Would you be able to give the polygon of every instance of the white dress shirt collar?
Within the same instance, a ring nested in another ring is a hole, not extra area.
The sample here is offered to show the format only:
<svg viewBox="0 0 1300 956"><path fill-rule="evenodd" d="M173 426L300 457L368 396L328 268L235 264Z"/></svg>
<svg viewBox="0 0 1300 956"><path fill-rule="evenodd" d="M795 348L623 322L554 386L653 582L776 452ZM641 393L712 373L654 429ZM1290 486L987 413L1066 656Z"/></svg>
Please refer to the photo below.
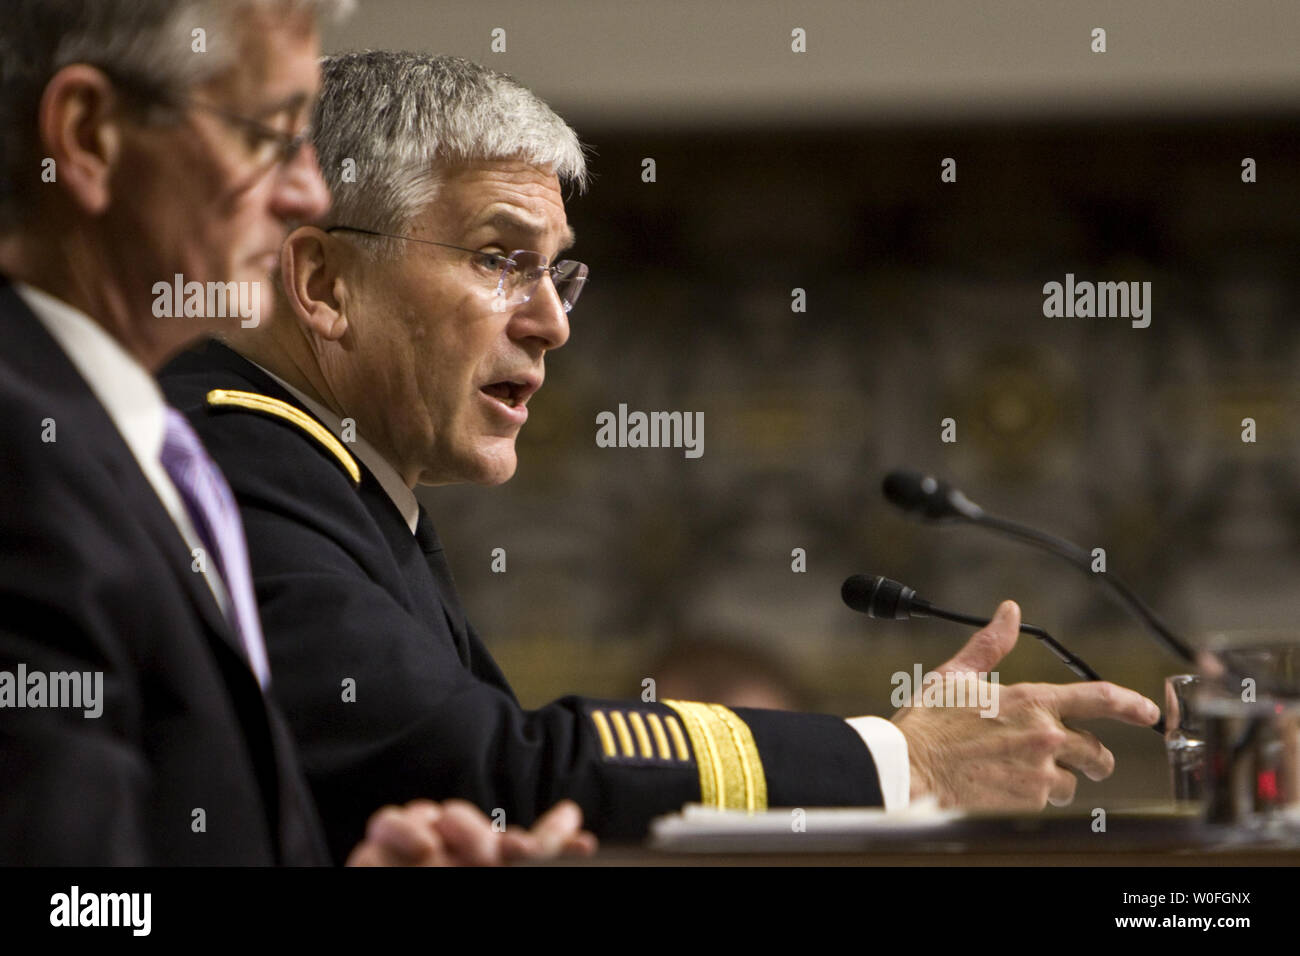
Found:
<svg viewBox="0 0 1300 956"><path fill-rule="evenodd" d="M154 465L161 468L160 457L165 431L165 404L160 390L151 374L102 327L79 310L52 295L26 284L16 282L15 290L58 343L109 414L133 454L146 472Z"/></svg>
<svg viewBox="0 0 1300 956"><path fill-rule="evenodd" d="M166 402L153 376L102 327L83 312L44 291L17 281L13 288L63 350L109 416L191 551L203 546L181 498L160 460L166 429ZM207 568L203 574L223 612L228 608L228 595L216 569Z"/></svg>

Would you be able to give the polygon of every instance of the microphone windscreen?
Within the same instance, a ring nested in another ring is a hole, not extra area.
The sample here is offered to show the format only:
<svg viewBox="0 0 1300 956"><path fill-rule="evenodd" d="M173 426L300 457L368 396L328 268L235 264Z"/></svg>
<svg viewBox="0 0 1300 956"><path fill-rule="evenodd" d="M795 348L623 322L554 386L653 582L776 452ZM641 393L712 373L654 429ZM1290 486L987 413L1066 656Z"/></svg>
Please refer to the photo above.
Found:
<svg viewBox="0 0 1300 956"><path fill-rule="evenodd" d="M906 588L898 582L878 576L854 575L844 581L841 591L842 599L852 609L878 619L903 619L910 616L906 613L900 614L900 605Z"/></svg>
<svg viewBox="0 0 1300 956"><path fill-rule="evenodd" d="M888 501L906 512L912 512L924 509L929 502L930 496L923 487L923 476L919 472L899 469L887 473L882 484L882 492Z"/></svg>
<svg viewBox="0 0 1300 956"><path fill-rule="evenodd" d="M841 590L841 595L844 602L849 608L862 613L871 614L871 598L875 590L874 581L865 575L852 575L844 581Z"/></svg>

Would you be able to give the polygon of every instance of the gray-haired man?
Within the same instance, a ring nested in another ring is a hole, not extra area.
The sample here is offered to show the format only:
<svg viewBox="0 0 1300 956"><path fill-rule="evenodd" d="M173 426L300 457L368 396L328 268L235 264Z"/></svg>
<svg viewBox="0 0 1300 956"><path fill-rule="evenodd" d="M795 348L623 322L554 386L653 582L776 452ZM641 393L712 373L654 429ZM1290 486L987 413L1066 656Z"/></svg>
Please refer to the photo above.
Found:
<svg viewBox="0 0 1300 956"><path fill-rule="evenodd" d="M597 834L639 837L652 817L697 800L720 807L905 804L910 794L934 793L947 802L1040 806L1071 799L1076 781L1065 765L1099 778L1111 773L1113 758L1095 738L1063 727L1059 718L1081 713L1150 724L1156 706L1131 691L1104 685L1000 688L1002 721L982 721L975 710L911 710L897 721L782 713L684 701L632 702L569 697L533 711L523 709L463 614L434 527L411 490L419 483L504 482L516 470L514 440L527 417L527 400L542 384L546 352L564 345L587 268L559 258L572 241L560 189L584 183L585 165L577 138L546 105L509 78L456 58L386 52L332 57L325 64L316 140L336 201L325 221L293 232L281 253L283 303L270 326L180 359L163 380L229 475L244 516L273 667L336 853L353 841L372 802L458 795L524 823L558 796L576 798ZM1009 601L949 666L955 670L989 670L1015 640L1018 611Z"/></svg>
<svg viewBox="0 0 1300 956"><path fill-rule="evenodd" d="M319 87L317 12L342 3L317 0L9 0L0 7L0 165L0 448L5 480L0 515L0 864L303 864L329 861L288 730L266 694L271 684L238 515L224 482L181 415L166 406L151 373L176 351L206 332L248 321L241 310L162 306L159 289L258 286L273 266L289 224L323 215L330 199L303 129ZM491 824L471 808L420 803L381 812L352 860L359 863L494 861L504 852L537 852L531 836L485 845ZM553 849L577 827L573 808L549 819Z"/></svg>

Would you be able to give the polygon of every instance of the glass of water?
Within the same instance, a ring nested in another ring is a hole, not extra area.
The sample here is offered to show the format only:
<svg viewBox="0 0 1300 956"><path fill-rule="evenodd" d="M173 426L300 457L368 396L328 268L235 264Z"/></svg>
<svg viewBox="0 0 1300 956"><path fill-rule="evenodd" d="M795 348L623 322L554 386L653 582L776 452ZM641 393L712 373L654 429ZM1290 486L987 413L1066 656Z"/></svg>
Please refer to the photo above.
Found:
<svg viewBox="0 0 1300 956"><path fill-rule="evenodd" d="M1200 678L1192 688L1190 708L1203 743L1202 795L1206 821L1258 829L1284 826L1291 830L1300 820L1300 641L1293 632L1235 632L1213 636L1200 663Z"/></svg>
<svg viewBox="0 0 1300 956"><path fill-rule="evenodd" d="M1196 697L1202 679L1193 673L1168 676L1165 681L1165 715L1166 721L1165 744L1171 773L1173 797L1176 803L1198 803L1203 799L1205 747L1204 729L1196 703Z"/></svg>

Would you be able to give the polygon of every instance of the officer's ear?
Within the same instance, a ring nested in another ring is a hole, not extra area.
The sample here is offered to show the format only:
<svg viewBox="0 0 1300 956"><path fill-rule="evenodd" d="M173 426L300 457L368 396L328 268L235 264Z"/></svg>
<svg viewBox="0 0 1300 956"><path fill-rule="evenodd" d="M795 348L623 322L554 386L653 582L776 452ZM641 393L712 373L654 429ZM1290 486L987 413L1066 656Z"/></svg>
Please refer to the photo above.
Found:
<svg viewBox="0 0 1300 956"><path fill-rule="evenodd" d="M347 289L341 270L345 256L340 244L325 232L313 226L302 226L290 233L283 244L280 255L281 283L288 306L306 331L325 340L337 341L347 330Z"/></svg>

